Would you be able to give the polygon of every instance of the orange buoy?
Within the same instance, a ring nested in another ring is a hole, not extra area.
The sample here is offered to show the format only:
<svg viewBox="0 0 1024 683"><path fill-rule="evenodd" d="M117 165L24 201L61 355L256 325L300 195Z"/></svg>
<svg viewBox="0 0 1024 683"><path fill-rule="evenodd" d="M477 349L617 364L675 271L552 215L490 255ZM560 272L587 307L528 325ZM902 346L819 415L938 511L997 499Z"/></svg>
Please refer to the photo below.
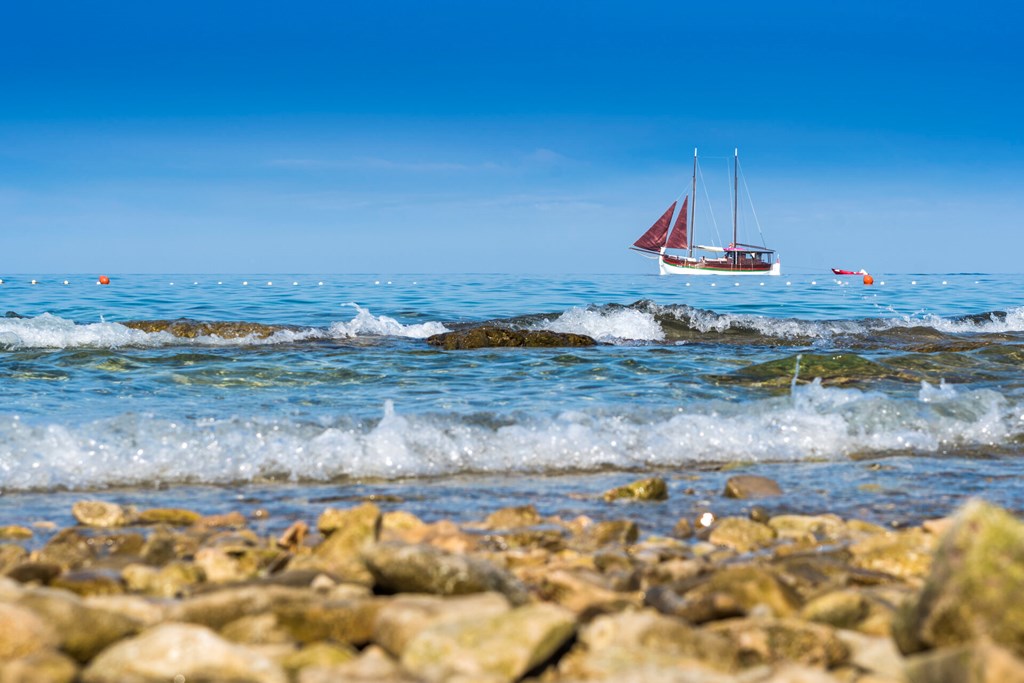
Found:
<svg viewBox="0 0 1024 683"><path fill-rule="evenodd" d="M865 274L863 280L864 285L873 285L874 280L872 276L868 274Z"/></svg>
<svg viewBox="0 0 1024 683"><path fill-rule="evenodd" d="M104 275L100 275L98 279L99 284L105 285L109 285L110 284L110 280L108 276Z"/></svg>

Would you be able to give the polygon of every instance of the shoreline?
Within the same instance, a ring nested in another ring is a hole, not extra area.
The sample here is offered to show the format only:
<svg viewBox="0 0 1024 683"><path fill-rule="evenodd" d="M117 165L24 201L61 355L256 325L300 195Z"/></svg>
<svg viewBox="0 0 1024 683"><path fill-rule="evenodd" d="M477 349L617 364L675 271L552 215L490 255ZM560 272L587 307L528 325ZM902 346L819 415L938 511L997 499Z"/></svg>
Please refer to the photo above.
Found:
<svg viewBox="0 0 1024 683"><path fill-rule="evenodd" d="M394 500L322 502L315 518L296 517L281 533L267 534L260 518L236 510L204 515L190 509L123 506L91 496L72 505L76 524L56 528L43 546L30 550L8 537L0 546L0 676L7 680L107 682L192 679L311 683L332 680L435 681L765 681L803 680L869 683L932 680L929 674L964 661L1023 669L1018 608L1003 603L1018 590L1024 564L1024 523L994 505L970 500L952 517L899 528L828 513L810 515L769 512L780 485L770 478L729 472L727 483L746 514L679 515L670 534L647 534L632 517L666 504L670 486L656 477L589 493L611 512L606 518L547 516L530 504L500 507L473 519L425 521ZM978 584L992 587L995 599L963 588ZM971 615L965 626L942 610Z"/></svg>

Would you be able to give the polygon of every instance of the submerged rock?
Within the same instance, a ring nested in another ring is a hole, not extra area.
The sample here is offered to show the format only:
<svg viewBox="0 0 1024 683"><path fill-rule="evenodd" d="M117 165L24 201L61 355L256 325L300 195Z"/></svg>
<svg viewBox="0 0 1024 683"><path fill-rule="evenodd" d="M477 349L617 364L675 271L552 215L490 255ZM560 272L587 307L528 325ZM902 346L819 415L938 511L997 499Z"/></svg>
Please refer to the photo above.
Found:
<svg viewBox="0 0 1024 683"><path fill-rule="evenodd" d="M575 347L594 346L597 342L589 336L571 333L563 333L544 330L515 330L494 326L482 326L430 336L426 340L428 344L439 346L447 350L460 350L499 347Z"/></svg>
<svg viewBox="0 0 1024 683"><path fill-rule="evenodd" d="M235 322L227 321L205 322L185 319L175 320L142 320L121 322L126 327L150 333L157 332L166 332L177 337L193 339L202 336L215 336L225 339L232 339L249 337L266 338L279 331L293 329L292 327L248 322Z"/></svg>
<svg viewBox="0 0 1024 683"><path fill-rule="evenodd" d="M622 499L642 501L662 501L668 499L668 492L666 482L661 477L652 477L627 484L607 491L603 494L603 498L609 502Z"/></svg>
<svg viewBox="0 0 1024 683"><path fill-rule="evenodd" d="M739 499L746 499L778 496L783 493L777 482L769 478L755 475L736 475L728 479L725 485L724 493L725 497Z"/></svg>

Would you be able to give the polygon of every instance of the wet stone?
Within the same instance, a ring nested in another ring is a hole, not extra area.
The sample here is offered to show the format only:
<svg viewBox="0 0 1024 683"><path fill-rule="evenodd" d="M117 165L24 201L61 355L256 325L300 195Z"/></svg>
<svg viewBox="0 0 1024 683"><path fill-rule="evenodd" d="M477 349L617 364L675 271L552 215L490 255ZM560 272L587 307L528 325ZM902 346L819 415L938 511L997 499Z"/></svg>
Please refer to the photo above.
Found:
<svg viewBox="0 0 1024 683"><path fill-rule="evenodd" d="M723 495L728 498L742 499L759 498L778 496L782 494L782 490L776 482L770 478L754 475L737 475L729 478L726 483Z"/></svg>
<svg viewBox="0 0 1024 683"><path fill-rule="evenodd" d="M77 501L72 507L72 514L79 523L86 526L99 527L116 527L130 524L133 516L133 511L115 503L96 500Z"/></svg>
<svg viewBox="0 0 1024 683"><path fill-rule="evenodd" d="M34 535L31 529L27 527L18 525L7 525L5 526L0 526L0 540L25 540L33 538Z"/></svg>
<svg viewBox="0 0 1024 683"><path fill-rule="evenodd" d="M626 485L614 488L604 493L603 498L610 502L620 500L651 501L663 501L668 499L668 492L665 480L659 477L653 477L632 482Z"/></svg>
<svg viewBox="0 0 1024 683"><path fill-rule="evenodd" d="M183 509L161 508L154 508L141 511L137 515L135 519L136 523L145 525L164 524L171 526L188 526L193 524L201 519L201 515L193 511Z"/></svg>
<svg viewBox="0 0 1024 683"><path fill-rule="evenodd" d="M491 326L481 326L468 329L444 333L431 336L426 339L427 344L441 347L446 350L463 350L498 347L577 347L594 346L597 342L592 338L585 335L569 333L562 333L543 330L537 331L523 331Z"/></svg>

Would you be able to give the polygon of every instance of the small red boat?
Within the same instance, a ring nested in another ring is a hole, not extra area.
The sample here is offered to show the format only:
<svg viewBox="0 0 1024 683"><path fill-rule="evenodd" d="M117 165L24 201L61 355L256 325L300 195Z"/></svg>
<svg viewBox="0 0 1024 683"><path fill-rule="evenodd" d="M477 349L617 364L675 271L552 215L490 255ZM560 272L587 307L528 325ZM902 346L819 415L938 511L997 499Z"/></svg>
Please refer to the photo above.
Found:
<svg viewBox="0 0 1024 683"><path fill-rule="evenodd" d="M836 275L868 275L867 271L862 269L858 271L854 271L834 268L831 268L832 272Z"/></svg>

